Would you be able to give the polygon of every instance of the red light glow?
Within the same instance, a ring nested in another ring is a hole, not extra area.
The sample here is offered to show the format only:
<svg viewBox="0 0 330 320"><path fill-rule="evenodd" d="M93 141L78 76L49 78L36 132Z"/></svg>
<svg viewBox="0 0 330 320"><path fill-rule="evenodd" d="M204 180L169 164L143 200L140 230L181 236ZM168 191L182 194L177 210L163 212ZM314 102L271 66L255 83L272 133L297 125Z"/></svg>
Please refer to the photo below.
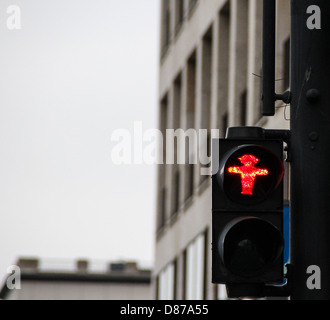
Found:
<svg viewBox="0 0 330 320"><path fill-rule="evenodd" d="M255 182L257 176L265 176L269 174L269 172L267 169L263 169L257 168L255 166L259 160L259 159L252 155L248 154L246 155L241 156L243 157L238 158L243 165L244 166L238 167L232 167L228 168L228 172L234 174L240 174L241 176L242 191L241 194L246 195L253 195L253 190Z"/></svg>

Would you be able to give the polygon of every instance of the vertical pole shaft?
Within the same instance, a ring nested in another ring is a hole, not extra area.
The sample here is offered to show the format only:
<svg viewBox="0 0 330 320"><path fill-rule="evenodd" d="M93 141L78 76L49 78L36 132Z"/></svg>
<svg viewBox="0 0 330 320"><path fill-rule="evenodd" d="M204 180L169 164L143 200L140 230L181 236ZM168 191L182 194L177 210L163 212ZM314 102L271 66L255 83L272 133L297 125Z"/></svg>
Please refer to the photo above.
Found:
<svg viewBox="0 0 330 320"><path fill-rule="evenodd" d="M292 281L293 285L291 299L296 300L330 300L330 82L330 0L291 0L291 90L292 94L291 109L291 154L292 158L291 169L291 245ZM313 267L309 270L310 265L320 267L321 275L320 279L317 272L309 274L308 271L317 270ZM319 279L321 287L317 288Z"/></svg>
<svg viewBox="0 0 330 320"><path fill-rule="evenodd" d="M263 82L263 101L262 114L265 116L274 116L275 112L275 69L276 29L276 0L263 0Z"/></svg>

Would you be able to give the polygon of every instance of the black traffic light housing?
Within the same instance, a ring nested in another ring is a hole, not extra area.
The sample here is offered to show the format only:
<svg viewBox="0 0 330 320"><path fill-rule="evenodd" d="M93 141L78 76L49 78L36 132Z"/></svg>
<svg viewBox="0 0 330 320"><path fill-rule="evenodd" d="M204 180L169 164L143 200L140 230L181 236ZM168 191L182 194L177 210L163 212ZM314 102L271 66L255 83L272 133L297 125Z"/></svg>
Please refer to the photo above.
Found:
<svg viewBox="0 0 330 320"><path fill-rule="evenodd" d="M283 248L284 250L283 229L283 139L266 139L264 134L249 136L245 132L246 128L242 129L244 133L234 138L214 140L213 168L212 185L212 282L236 286L240 285L261 285L280 284L284 282ZM261 133L265 133L263 129L259 128Z"/></svg>

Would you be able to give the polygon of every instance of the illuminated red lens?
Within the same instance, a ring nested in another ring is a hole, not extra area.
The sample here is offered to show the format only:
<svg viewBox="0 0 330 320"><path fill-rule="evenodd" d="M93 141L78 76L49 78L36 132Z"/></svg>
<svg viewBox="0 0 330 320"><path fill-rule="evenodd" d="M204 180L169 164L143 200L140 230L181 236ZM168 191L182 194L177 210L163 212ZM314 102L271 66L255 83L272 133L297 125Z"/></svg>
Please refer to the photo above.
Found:
<svg viewBox="0 0 330 320"><path fill-rule="evenodd" d="M248 154L246 154L239 158L238 158L243 165L244 166L236 167L232 167L228 168L228 172L234 174L240 174L241 176L242 191L241 194L246 195L253 195L253 190L255 182L257 176L265 176L269 174L269 171L266 169L256 168L255 166L259 160L259 159L252 155Z"/></svg>

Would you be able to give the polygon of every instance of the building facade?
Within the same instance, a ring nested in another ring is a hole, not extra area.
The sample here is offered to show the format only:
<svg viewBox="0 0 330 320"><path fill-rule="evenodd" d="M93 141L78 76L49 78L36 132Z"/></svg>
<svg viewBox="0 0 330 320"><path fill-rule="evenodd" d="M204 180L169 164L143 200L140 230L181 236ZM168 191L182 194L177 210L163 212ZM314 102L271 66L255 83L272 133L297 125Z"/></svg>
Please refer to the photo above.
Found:
<svg viewBox="0 0 330 320"><path fill-rule="evenodd" d="M168 129L183 129L186 134L190 128L199 133L203 128L205 139L197 139L197 149L190 148L188 143L169 142L163 143L159 151L165 162L158 166L156 235L154 281L154 298L161 299L226 299L225 287L211 283L211 183L210 175L201 175L209 166L207 160L210 155L211 138L223 138L227 128L233 126L259 126L269 129L289 129L289 106L277 102L276 116L268 118L262 117L261 111L262 63L262 0L162 0L161 9L161 47L159 82L159 127L164 136ZM276 92L281 93L287 90L289 85L290 39L290 2L286 0L277 0L276 80ZM166 159L178 159L178 155L184 151L185 162L175 161L171 165ZM288 201L288 174L286 169L284 198ZM206 158L198 157L200 150L205 150ZM197 158L197 162L188 160Z"/></svg>
<svg viewBox="0 0 330 320"><path fill-rule="evenodd" d="M0 289L0 299L7 300L141 300L150 300L153 298L151 284L151 270L145 269L140 269L135 262L125 262L111 263L103 270L96 271L91 269L89 261L83 260L77 261L71 270L63 267L63 263L60 268L53 263L52 266L45 267L39 259L19 259L13 269L13 273L9 275Z"/></svg>

